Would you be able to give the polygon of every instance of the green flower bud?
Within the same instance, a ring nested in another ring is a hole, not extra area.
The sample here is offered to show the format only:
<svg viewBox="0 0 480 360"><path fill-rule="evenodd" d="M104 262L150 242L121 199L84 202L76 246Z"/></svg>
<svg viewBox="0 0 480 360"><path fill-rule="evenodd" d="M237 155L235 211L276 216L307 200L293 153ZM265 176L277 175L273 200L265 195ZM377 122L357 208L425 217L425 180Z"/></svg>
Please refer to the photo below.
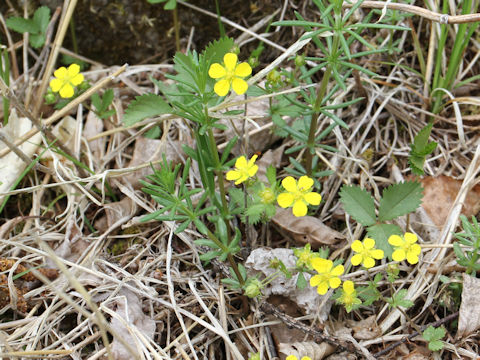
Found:
<svg viewBox="0 0 480 360"><path fill-rule="evenodd" d="M249 357L248 360L261 360L260 355L260 353L249 353Z"/></svg>
<svg viewBox="0 0 480 360"><path fill-rule="evenodd" d="M262 283L259 279L255 278L248 278L244 286L245 295L249 297L250 298L254 298L261 294Z"/></svg>
<svg viewBox="0 0 480 360"><path fill-rule="evenodd" d="M50 92L45 95L45 101L47 105L48 105L52 104L56 102L56 96L52 93Z"/></svg>
<svg viewBox="0 0 480 360"><path fill-rule="evenodd" d="M234 44L230 50L229 52L233 53L237 55L240 53L240 47L239 49L238 45Z"/></svg>
<svg viewBox="0 0 480 360"><path fill-rule="evenodd" d="M81 91L82 91L86 90L90 88L90 84L86 81L84 81L78 85L78 89Z"/></svg>
<svg viewBox="0 0 480 360"><path fill-rule="evenodd" d="M272 85L280 83L281 79L281 75L280 74L277 70L274 69L268 73L267 76L267 81Z"/></svg>
<svg viewBox="0 0 480 360"><path fill-rule="evenodd" d="M275 202L275 195L274 191L270 188L265 188L265 189L259 192L259 195L263 204L271 204Z"/></svg>
<svg viewBox="0 0 480 360"><path fill-rule="evenodd" d="M296 67L300 67L305 65L306 64L305 57L304 55L297 55L295 58L295 63Z"/></svg>

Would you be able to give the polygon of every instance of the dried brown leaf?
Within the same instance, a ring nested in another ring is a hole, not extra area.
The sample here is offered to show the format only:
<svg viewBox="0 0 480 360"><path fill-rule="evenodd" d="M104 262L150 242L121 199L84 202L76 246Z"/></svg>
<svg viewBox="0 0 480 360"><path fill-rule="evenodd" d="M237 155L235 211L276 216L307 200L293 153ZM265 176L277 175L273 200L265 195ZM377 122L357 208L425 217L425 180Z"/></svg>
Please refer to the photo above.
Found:
<svg viewBox="0 0 480 360"><path fill-rule="evenodd" d="M294 216L291 209L278 209L276 214L272 220L276 225L293 238L296 244L311 244L313 248L317 248L323 245L335 245L345 238L342 234L323 224L323 222L319 219L311 216L297 217Z"/></svg>
<svg viewBox="0 0 480 360"><path fill-rule="evenodd" d="M107 220L107 224L108 228L109 228L118 221L123 218L128 217L132 217L136 213L137 207L135 202L131 199L125 196L121 201L117 202L110 203L105 205L105 209Z"/></svg>
<svg viewBox="0 0 480 360"><path fill-rule="evenodd" d="M140 333L149 340L153 338L156 326L154 320L144 314L141 302L137 294L127 289L122 289L119 293L120 296L116 302L117 308L115 312L118 316L113 317L111 321L111 326L115 331L116 335L121 336L125 342L129 344L133 349L138 351L138 354L131 354L118 339L114 336L111 346L113 356L115 360L130 360L134 358L133 355L140 355L140 350L134 345L140 340L133 333L135 327Z"/></svg>
<svg viewBox="0 0 480 360"><path fill-rule="evenodd" d="M358 340L368 340L372 339L377 338L381 336L382 332L378 325L376 321L376 317L377 316L373 315L369 317L360 321L347 320L347 322L354 332L353 337Z"/></svg>
<svg viewBox="0 0 480 360"><path fill-rule="evenodd" d="M309 356L313 360L321 360L335 351L335 347L327 343L318 344L312 341L307 342L279 343L279 352L285 356L291 355L295 355L299 360L304 356Z"/></svg>
<svg viewBox="0 0 480 360"><path fill-rule="evenodd" d="M104 128L104 124L102 120L92 111L90 111L87 116L83 132L83 136L88 139L102 132ZM105 138L104 137L89 141L88 142L89 146L92 154L95 159L102 159L105 154Z"/></svg>
<svg viewBox="0 0 480 360"><path fill-rule="evenodd" d="M463 274L463 283L462 298L459 313L459 319L457 337L465 337L480 328L480 308L479 304L480 294L480 280L464 273Z"/></svg>
<svg viewBox="0 0 480 360"><path fill-rule="evenodd" d="M437 177L426 177L420 180L424 188L424 196L422 206L425 210L433 222L438 226L443 226L447 218L451 208L460 189L463 181L452 178L452 177L442 175ZM476 185L468 194L462 209L462 214L468 217L475 215L480 211L480 186Z"/></svg>

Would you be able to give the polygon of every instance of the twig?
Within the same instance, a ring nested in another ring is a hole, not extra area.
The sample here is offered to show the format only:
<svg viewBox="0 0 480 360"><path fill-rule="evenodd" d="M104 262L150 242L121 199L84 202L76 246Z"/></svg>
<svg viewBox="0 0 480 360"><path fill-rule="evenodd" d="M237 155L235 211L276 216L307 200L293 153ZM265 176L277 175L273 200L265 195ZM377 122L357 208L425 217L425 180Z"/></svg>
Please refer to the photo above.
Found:
<svg viewBox="0 0 480 360"><path fill-rule="evenodd" d="M358 356L362 357L365 355L359 351L356 347L351 344L344 341L336 337L324 334L323 332L309 326L282 312L267 302L263 302L260 306L260 310L266 314L270 314L274 316L285 323L289 328L295 328L313 337L315 341L323 341L328 343L345 351L357 354Z"/></svg>
<svg viewBox="0 0 480 360"><path fill-rule="evenodd" d="M377 358L388 353L395 348L421 334L417 331L415 331L415 332L408 336L392 344L386 348L372 355L376 358ZM432 326L436 328L437 327L456 318L459 314L458 310L457 312L451 314L439 320L423 326L421 327L422 331L426 329L427 327Z"/></svg>
<svg viewBox="0 0 480 360"><path fill-rule="evenodd" d="M436 22L448 24L459 24L463 23L476 22L480 21L480 13L461 15L457 15L451 16L447 14L442 14L431 11L417 6L399 3L391 3L380 1L365 1L359 6L362 8L370 8L383 9L385 8L393 10L398 10L406 12L423 17L429 20ZM350 3L344 2L343 7L349 8L353 7L357 3Z"/></svg>

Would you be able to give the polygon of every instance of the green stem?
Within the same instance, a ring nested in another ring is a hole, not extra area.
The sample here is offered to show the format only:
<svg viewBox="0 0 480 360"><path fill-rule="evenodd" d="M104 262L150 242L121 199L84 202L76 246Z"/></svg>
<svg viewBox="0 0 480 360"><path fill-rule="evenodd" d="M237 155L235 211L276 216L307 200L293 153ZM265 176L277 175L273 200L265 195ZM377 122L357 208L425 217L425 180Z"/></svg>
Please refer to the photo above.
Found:
<svg viewBox="0 0 480 360"><path fill-rule="evenodd" d="M221 197L223 212L224 216L228 214L228 205L226 199L226 195L223 175L220 169L221 166L218 151L214 137L211 127L208 131L208 135L210 147L210 152L213 156L215 167L215 171L217 176L220 193Z"/></svg>

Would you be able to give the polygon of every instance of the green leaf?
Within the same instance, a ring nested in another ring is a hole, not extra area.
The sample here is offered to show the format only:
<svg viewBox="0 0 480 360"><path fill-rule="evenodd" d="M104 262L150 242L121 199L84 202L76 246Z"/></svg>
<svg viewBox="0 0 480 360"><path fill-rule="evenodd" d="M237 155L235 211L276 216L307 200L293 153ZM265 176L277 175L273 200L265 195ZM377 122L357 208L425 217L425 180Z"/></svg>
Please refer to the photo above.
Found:
<svg viewBox="0 0 480 360"><path fill-rule="evenodd" d="M384 221L391 220L398 217L415 211L420 206L423 196L423 189L420 183L416 181L409 181L392 185L385 189L383 192L379 207L379 220L383 222Z"/></svg>
<svg viewBox="0 0 480 360"><path fill-rule="evenodd" d="M234 46L234 39L226 37L214 41L208 44L202 54L204 58L207 63L223 63L223 58L225 54L231 51Z"/></svg>
<svg viewBox="0 0 480 360"><path fill-rule="evenodd" d="M407 294L407 289L402 289L392 296L392 298L388 298L387 301L390 305L392 307L403 307L407 309L412 306L414 305L413 301L406 299L405 298Z"/></svg>
<svg viewBox="0 0 480 360"><path fill-rule="evenodd" d="M28 33L32 34L36 34L40 32L39 24L35 23L32 19L26 19L22 17L11 17L7 19L6 18L6 23L7 27L17 32L22 33L28 32Z"/></svg>
<svg viewBox="0 0 480 360"><path fill-rule="evenodd" d="M164 9L167 10L173 10L175 9L177 4L176 1L177 0L168 0L164 6Z"/></svg>
<svg viewBox="0 0 480 360"><path fill-rule="evenodd" d="M137 96L135 100L131 102L125 111L125 114L123 118L123 121L126 126L132 125L149 117L157 116L163 114L171 113L172 111L171 107L158 95L152 94L144 94L146 95Z"/></svg>
<svg viewBox="0 0 480 360"><path fill-rule="evenodd" d="M306 287L308 283L307 282L303 274L303 272L299 272L297 279L297 280L296 284L299 289L302 290Z"/></svg>
<svg viewBox="0 0 480 360"><path fill-rule="evenodd" d="M34 14L33 21L37 24L39 28L39 32L44 33L46 32L50 19L50 9L46 6L41 6L36 10Z"/></svg>
<svg viewBox="0 0 480 360"><path fill-rule="evenodd" d="M91 101L93 105L97 111L101 111L102 103L100 96L99 97L98 93L93 93L91 97Z"/></svg>
<svg viewBox="0 0 480 360"><path fill-rule="evenodd" d="M373 225L376 221L374 201L373 197L365 190L360 188L359 186L349 186L343 185L340 194L341 201L345 209L350 216L362 225L367 226Z"/></svg>
<svg viewBox="0 0 480 360"><path fill-rule="evenodd" d="M105 111L112 102L114 97L114 94L113 89L108 89L104 92L103 96L101 106L102 111Z"/></svg>
<svg viewBox="0 0 480 360"><path fill-rule="evenodd" d="M438 351L442 349L444 345L441 339L445 336L446 332L444 328L440 327L436 328L430 325L427 329L423 332L422 337L429 342L428 347L431 351Z"/></svg>
<svg viewBox="0 0 480 360"><path fill-rule="evenodd" d="M435 149L438 143L434 142L428 142L431 132L434 123L430 123L421 129L419 133L415 136L413 144L410 145L411 151L409 157L409 165L413 173L417 175L423 175L424 171L423 169L425 160L427 155L431 154Z"/></svg>
<svg viewBox="0 0 480 360"><path fill-rule="evenodd" d="M392 260L391 255L392 257L393 250L392 246L388 242L388 238L392 235L396 234L398 235L402 234L402 230L399 226L392 224L377 224L372 226L368 227L367 232L368 236L374 239L376 244L376 248L383 250L385 256Z"/></svg>
<svg viewBox="0 0 480 360"><path fill-rule="evenodd" d="M29 42L32 47L34 48L38 48L44 45L45 41L45 35L42 33L38 34L30 34L29 38Z"/></svg>

